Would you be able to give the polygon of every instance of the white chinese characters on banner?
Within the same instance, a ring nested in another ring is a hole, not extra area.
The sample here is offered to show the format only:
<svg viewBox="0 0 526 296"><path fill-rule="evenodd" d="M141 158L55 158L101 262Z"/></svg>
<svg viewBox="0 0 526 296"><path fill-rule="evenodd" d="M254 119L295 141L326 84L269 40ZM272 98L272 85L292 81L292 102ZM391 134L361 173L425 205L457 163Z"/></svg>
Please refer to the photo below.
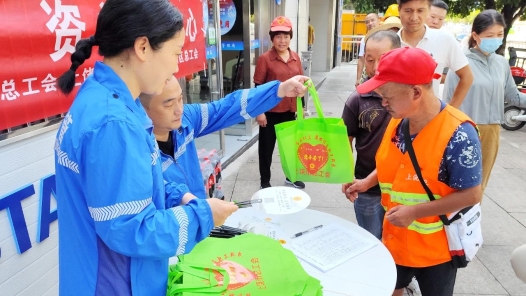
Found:
<svg viewBox="0 0 526 296"><path fill-rule="evenodd" d="M77 5L62 5L61 0L54 0L55 7L54 11L49 5L46 0L42 0L40 4L41 8L51 17L46 25L49 30L56 35L55 48L55 52L50 55L51 59L55 62L63 58L67 52L72 53L75 51L75 45L81 38L82 31L85 31L86 27L85 23L80 20L80 13Z"/></svg>
<svg viewBox="0 0 526 296"><path fill-rule="evenodd" d="M186 30L185 34L188 38L189 37L190 42L194 42L196 40L197 30L198 30L197 27L196 21L193 15L193 13L191 9L188 9L190 16L187 20L186 25Z"/></svg>
<svg viewBox="0 0 526 296"><path fill-rule="evenodd" d="M198 54L198 49L196 48L188 50L183 50L181 55L179 55L179 63L183 63L188 61L191 60L198 59L199 55Z"/></svg>
<svg viewBox="0 0 526 296"><path fill-rule="evenodd" d="M14 100L18 98L16 97L20 97L19 91L16 91L15 87L15 83L13 79L9 80L11 81L4 80L2 84L2 92L1 99L4 100Z"/></svg>
<svg viewBox="0 0 526 296"><path fill-rule="evenodd" d="M22 84L26 84L26 91L22 92L22 95L16 90L16 84L14 79L6 80L3 81L2 86L1 100L6 100L11 101L16 99L22 96L27 96L33 95L41 92L40 88L35 90L36 86L33 82L37 81L39 77L33 77L27 78L21 80ZM53 91L57 91L56 86L56 82L57 78L53 77L49 72L46 77L40 82L43 91L47 93ZM82 75L83 79L82 82L77 79L78 82L74 85L81 85L83 81L85 81L93 72L93 67L88 67L83 69ZM80 76L79 74L76 74L76 78Z"/></svg>
<svg viewBox="0 0 526 296"><path fill-rule="evenodd" d="M40 92L40 90L33 90L32 87L32 81L36 81L37 79L37 77L35 77L31 78L23 79L22 81L27 83L28 85L28 91L23 93L24 96L28 95L32 95Z"/></svg>

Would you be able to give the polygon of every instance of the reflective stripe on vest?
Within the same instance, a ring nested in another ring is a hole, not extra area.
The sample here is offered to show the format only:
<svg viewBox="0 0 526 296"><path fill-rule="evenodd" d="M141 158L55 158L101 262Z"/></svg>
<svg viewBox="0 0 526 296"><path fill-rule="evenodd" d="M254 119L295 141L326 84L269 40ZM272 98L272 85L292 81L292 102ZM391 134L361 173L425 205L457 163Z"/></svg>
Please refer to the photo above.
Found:
<svg viewBox="0 0 526 296"><path fill-rule="evenodd" d="M415 231L421 234L431 234L442 230L443 228L443 223L440 221L432 223L422 223L415 220L408 227L408 229Z"/></svg>
<svg viewBox="0 0 526 296"><path fill-rule="evenodd" d="M406 205L414 205L422 203L429 202L429 198L427 194L411 193L407 193L395 191L392 190L392 184L388 183L379 183L380 188L382 193L389 194L391 202L395 202L399 204ZM443 230L443 223L440 221L432 223L424 223L414 220L408 227L409 230L412 230L422 234L429 234L437 232ZM435 199L440 199L440 195L434 195ZM386 205L383 209L387 210Z"/></svg>
<svg viewBox="0 0 526 296"><path fill-rule="evenodd" d="M405 205L414 205L422 203L430 202L429 196L425 193L421 194L422 193L411 193L395 191L392 190L392 184L388 183L380 183L380 188L382 192L390 195L390 201ZM434 194L435 199L440 199L441 197L440 195Z"/></svg>

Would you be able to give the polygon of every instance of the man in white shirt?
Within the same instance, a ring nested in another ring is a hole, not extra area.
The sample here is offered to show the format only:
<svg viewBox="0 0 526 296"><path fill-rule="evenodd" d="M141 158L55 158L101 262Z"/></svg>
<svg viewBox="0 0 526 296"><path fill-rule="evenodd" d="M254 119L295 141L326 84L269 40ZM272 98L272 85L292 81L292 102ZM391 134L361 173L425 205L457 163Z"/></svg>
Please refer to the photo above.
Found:
<svg viewBox="0 0 526 296"><path fill-rule="evenodd" d="M458 108L462 102L473 81L473 76L467 59L453 35L441 30L431 29L425 24L433 0L399 0L399 13L403 28L398 33L402 41L402 47L407 46L420 48L430 53L438 64L435 73L442 73L445 66L448 67L456 73L460 79L450 103L454 107ZM441 98L439 91L439 85L440 81L436 80L433 83L434 94ZM415 67L418 67L418 61L415 61Z"/></svg>
<svg viewBox="0 0 526 296"><path fill-rule="evenodd" d="M355 87L359 85L361 80L362 75L364 68L364 54L365 40L365 36L360 42L358 57L357 74L356 78ZM370 13L366 16L365 21L366 27L368 32L379 24L379 16L375 13Z"/></svg>

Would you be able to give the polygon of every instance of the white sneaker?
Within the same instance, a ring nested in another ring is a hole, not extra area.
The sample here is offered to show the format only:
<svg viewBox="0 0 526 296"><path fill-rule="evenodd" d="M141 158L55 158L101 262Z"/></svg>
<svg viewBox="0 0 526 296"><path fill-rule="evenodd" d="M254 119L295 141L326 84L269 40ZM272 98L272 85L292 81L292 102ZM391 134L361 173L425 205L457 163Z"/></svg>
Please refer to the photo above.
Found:
<svg viewBox="0 0 526 296"><path fill-rule="evenodd" d="M420 296L422 295L420 290L419 285L415 277L414 276L412 280L410 283L406 288L406 291L408 295L415 296Z"/></svg>

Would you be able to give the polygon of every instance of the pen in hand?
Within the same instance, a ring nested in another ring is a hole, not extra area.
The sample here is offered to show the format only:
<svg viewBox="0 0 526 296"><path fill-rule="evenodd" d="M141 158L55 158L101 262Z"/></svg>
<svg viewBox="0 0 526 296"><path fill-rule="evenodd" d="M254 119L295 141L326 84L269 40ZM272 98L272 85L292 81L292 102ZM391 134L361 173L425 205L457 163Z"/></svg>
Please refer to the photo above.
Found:
<svg viewBox="0 0 526 296"><path fill-rule="evenodd" d="M323 227L323 225L319 225L317 226L316 226L310 229L297 233L292 236L292 238L296 238L305 234L321 228Z"/></svg>

